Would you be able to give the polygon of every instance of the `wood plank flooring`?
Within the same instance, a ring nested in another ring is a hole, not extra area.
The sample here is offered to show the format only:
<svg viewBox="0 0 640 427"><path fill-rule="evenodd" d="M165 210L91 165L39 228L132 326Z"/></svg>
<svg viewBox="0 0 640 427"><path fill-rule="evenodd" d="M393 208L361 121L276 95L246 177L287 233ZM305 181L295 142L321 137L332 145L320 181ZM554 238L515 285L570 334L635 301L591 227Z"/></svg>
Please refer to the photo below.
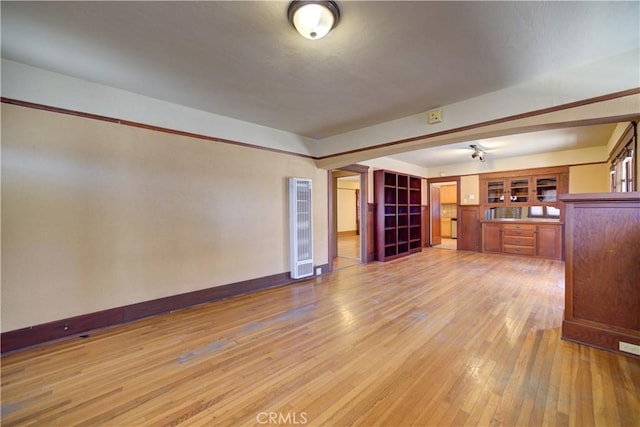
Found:
<svg viewBox="0 0 640 427"><path fill-rule="evenodd" d="M456 239L448 238L441 238L441 244L439 245L433 246L433 248L444 249L453 250L457 250L457 241Z"/></svg>
<svg viewBox="0 0 640 427"><path fill-rule="evenodd" d="M356 265L361 263L360 252L360 236L355 233L355 231L352 233L338 233L337 238L337 255L333 261L333 269L336 270Z"/></svg>
<svg viewBox="0 0 640 427"><path fill-rule="evenodd" d="M291 286L203 305L93 333L88 337L69 340L2 356L2 425L164 426L175 425L202 426L287 425L339 426L349 425L502 426L640 426L640 360L559 340L563 306L563 262L427 248L421 253L386 263L359 265Z"/></svg>

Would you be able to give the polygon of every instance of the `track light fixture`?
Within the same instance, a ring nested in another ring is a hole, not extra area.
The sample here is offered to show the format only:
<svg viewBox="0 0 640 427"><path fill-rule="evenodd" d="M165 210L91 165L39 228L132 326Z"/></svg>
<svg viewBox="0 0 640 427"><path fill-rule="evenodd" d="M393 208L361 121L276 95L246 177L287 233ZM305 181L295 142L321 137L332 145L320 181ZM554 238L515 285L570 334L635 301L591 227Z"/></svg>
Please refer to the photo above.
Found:
<svg viewBox="0 0 640 427"><path fill-rule="evenodd" d="M317 40L323 37L338 24L340 17L340 12L338 6L335 1L292 1L288 8L288 17L289 21L302 36L311 40Z"/></svg>
<svg viewBox="0 0 640 427"><path fill-rule="evenodd" d="M486 153L477 146L478 145L472 144L474 145L470 145L470 146L474 151L471 156L474 159L478 159L482 162L486 161L485 160Z"/></svg>

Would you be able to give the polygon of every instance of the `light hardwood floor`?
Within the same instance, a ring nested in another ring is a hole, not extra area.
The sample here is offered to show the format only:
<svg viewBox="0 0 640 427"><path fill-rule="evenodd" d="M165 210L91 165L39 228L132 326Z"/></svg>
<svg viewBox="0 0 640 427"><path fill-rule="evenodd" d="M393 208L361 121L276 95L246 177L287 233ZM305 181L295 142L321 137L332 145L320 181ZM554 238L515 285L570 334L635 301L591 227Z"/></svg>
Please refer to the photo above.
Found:
<svg viewBox="0 0 640 427"><path fill-rule="evenodd" d="M441 238L441 244L439 245L433 246L434 248L443 249L453 250L457 250L457 241L456 239L448 238Z"/></svg>
<svg viewBox="0 0 640 427"><path fill-rule="evenodd" d="M360 256L360 236L355 233L355 231L352 233L338 233L337 238L337 255L333 261L333 269L336 270L343 268L350 267L361 263Z"/></svg>
<svg viewBox="0 0 640 427"><path fill-rule="evenodd" d="M517 426L640 426L640 360L559 340L563 305L563 262L433 249L424 252L390 262L359 265L291 286L203 305L93 333L86 339L78 338L2 356L2 425L83 425L87 426L178 425L213 426L268 425L268 421L288 421L288 425L340 426L347 425Z"/></svg>

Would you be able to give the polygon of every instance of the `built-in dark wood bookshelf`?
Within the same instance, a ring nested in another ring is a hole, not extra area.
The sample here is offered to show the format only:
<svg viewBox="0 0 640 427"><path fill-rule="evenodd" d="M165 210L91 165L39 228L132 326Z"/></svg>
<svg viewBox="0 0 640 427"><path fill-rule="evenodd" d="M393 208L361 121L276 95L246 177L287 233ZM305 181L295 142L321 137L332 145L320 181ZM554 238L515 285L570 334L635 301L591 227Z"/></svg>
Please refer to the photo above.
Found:
<svg viewBox="0 0 640 427"><path fill-rule="evenodd" d="M386 261L412 253L421 251L422 245L421 188L421 178L414 176L383 170L374 171L374 196L376 224L375 229L375 246L376 260Z"/></svg>

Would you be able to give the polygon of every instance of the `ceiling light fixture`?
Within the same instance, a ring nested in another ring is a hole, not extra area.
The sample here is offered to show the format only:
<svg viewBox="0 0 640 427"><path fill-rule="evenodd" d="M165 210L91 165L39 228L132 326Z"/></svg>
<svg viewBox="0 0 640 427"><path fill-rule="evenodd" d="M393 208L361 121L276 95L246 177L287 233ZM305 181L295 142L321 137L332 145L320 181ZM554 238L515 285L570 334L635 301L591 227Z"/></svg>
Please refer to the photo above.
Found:
<svg viewBox="0 0 640 427"><path fill-rule="evenodd" d="M327 35L329 31L337 26L340 18L340 12L338 6L335 1L292 1L288 8L288 20L303 37L312 40L317 40Z"/></svg>
<svg viewBox="0 0 640 427"><path fill-rule="evenodd" d="M474 159L478 159L482 162L486 161L485 160L486 153L482 150L476 145L470 145L470 146L474 151L471 156Z"/></svg>

